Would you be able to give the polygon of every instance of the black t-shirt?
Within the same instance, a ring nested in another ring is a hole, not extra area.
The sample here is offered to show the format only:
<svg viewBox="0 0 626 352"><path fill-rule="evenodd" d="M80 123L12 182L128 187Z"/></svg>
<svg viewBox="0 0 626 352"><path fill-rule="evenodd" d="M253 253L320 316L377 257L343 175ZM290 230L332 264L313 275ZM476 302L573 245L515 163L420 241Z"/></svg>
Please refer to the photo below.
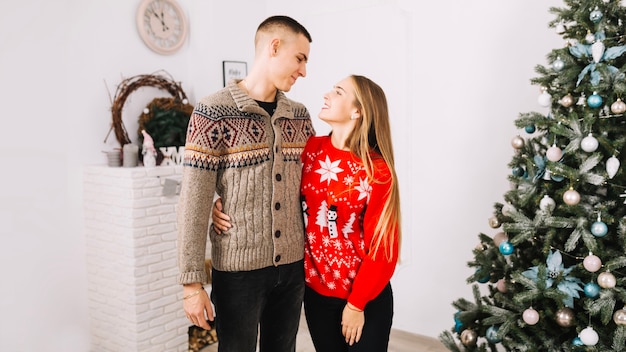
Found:
<svg viewBox="0 0 626 352"><path fill-rule="evenodd" d="M277 102L276 101L272 102L265 102L257 100L255 100L261 108L263 108L271 117L275 111L277 106Z"/></svg>

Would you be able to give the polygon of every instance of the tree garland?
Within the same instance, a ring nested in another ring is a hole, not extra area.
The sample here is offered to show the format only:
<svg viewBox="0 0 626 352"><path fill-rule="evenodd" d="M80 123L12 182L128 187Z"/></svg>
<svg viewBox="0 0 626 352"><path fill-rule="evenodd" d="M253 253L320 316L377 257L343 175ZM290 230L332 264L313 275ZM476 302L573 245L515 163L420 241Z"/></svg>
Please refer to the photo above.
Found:
<svg viewBox="0 0 626 352"><path fill-rule="evenodd" d="M140 129L144 129L155 116L163 116L164 113L170 117L180 117L188 119L194 107L188 103L187 97L180 84L174 80L167 72L162 71L152 74L144 74L135 76L125 79L118 85L111 108L112 114L112 127L120 146L131 143L131 141L122 120L122 111L125 103L130 94L142 87L155 87L166 91L172 95L172 98L157 98L152 101L144 111L139 119L139 135L141 136ZM167 123L161 123L157 135L152 135L155 131L146 130L155 140L155 147L160 147L156 141L171 140L171 136L163 138L162 133L167 133ZM182 124L186 126L186 121L178 121L178 125Z"/></svg>

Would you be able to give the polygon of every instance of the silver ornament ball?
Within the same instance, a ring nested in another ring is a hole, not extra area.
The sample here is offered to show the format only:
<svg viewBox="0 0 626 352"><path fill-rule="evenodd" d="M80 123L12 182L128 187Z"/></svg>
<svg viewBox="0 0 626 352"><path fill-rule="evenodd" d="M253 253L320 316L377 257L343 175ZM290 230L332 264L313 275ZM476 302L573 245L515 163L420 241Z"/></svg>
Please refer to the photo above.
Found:
<svg viewBox="0 0 626 352"><path fill-rule="evenodd" d="M567 307L558 310L556 313L555 319L558 325L564 327L569 327L574 325L574 313L572 309Z"/></svg>

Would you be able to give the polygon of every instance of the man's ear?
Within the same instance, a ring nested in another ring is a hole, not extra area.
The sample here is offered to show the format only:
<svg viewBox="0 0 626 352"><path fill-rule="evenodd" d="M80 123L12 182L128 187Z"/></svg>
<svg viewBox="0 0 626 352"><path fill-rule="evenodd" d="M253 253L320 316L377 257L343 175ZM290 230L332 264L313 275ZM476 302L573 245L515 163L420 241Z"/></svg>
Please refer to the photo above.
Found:
<svg viewBox="0 0 626 352"><path fill-rule="evenodd" d="M277 52L281 42L279 38L275 38L271 40L270 45L270 56L276 56Z"/></svg>

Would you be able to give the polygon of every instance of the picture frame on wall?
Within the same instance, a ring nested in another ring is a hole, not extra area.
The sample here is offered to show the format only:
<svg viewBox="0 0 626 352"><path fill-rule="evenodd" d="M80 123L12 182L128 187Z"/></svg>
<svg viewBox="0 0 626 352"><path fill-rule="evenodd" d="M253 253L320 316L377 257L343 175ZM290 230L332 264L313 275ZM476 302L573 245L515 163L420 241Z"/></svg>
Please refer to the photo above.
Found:
<svg viewBox="0 0 626 352"><path fill-rule="evenodd" d="M223 85L226 86L226 83L232 79L243 79L247 74L247 63L242 61L223 61Z"/></svg>

